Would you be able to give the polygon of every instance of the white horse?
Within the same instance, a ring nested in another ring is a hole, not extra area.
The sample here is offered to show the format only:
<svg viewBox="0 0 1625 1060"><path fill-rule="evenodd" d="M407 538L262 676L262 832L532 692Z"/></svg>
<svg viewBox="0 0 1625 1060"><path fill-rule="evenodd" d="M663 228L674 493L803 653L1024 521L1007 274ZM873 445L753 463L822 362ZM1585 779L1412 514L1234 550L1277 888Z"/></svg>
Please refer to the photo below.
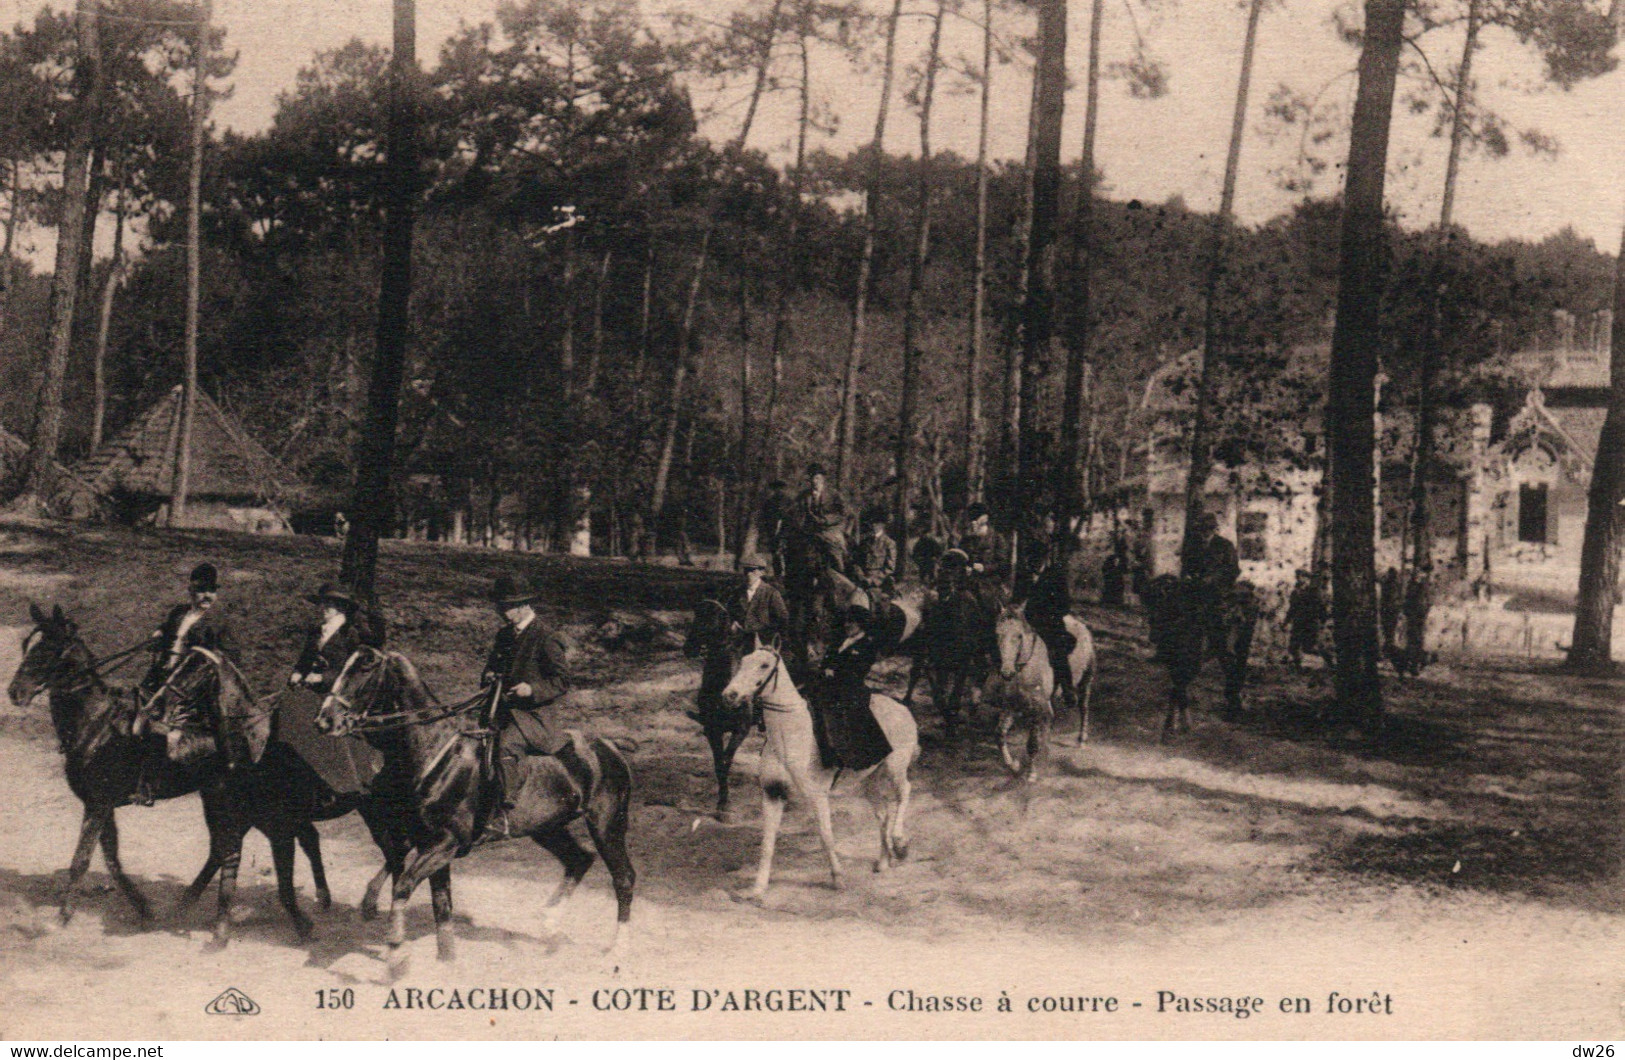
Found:
<svg viewBox="0 0 1625 1060"><path fill-rule="evenodd" d="M761 703L767 732L759 775L763 797L763 833L760 860L751 897L760 898L768 889L777 834L787 802L793 793L799 800L810 801L829 862L834 889L842 890L843 876L832 829L829 796L837 771L821 767L809 706L793 685L781 654L774 648L764 648L746 655L721 697L730 704ZM871 692L869 706L892 748L887 758L858 774L880 825L881 850L874 871L881 872L908 855L904 824L911 790L908 771L918 752L918 731L910 710L889 697Z"/></svg>

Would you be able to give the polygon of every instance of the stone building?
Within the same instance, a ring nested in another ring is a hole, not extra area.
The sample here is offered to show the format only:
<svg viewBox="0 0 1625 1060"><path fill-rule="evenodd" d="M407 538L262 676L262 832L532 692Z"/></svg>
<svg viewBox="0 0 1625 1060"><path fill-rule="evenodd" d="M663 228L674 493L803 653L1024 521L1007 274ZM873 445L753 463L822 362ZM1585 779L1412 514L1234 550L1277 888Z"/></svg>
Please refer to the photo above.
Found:
<svg viewBox="0 0 1625 1060"><path fill-rule="evenodd" d="M1438 454L1428 488L1435 569L1443 580L1510 592L1572 597L1577 582L1590 479L1607 404L1611 314L1604 311L1581 320L1561 312L1548 342L1500 359L1478 388L1484 400L1438 411ZM1221 531L1236 541L1245 577L1266 588L1289 583L1294 569L1311 565L1318 527L1323 431L1318 408L1280 429L1302 436L1307 460L1232 467L1217 461L1206 487L1206 508L1218 517ZM1192 381L1201 368L1199 351L1172 361L1150 377L1137 421L1145 439L1127 484L1129 498L1122 513L1133 527L1139 552L1153 574L1177 571L1184 520ZM1409 540L1412 411L1383 401L1378 390L1378 567L1396 565ZM1330 347L1318 344L1293 351L1287 371L1323 383Z"/></svg>

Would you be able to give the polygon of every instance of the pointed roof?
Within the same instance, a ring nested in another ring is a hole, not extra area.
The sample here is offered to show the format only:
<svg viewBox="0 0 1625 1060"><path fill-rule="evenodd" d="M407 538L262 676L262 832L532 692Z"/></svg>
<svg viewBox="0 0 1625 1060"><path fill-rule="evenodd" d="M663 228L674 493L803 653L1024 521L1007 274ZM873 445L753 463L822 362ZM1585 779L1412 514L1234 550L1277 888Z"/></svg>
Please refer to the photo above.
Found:
<svg viewBox="0 0 1625 1060"><path fill-rule="evenodd" d="M286 493L296 480L277 459L252 438L200 389L197 395L191 443L190 494L200 497L271 499ZM173 490L183 391L178 385L132 422L118 437L84 459L74 470L100 493L121 492L165 496Z"/></svg>

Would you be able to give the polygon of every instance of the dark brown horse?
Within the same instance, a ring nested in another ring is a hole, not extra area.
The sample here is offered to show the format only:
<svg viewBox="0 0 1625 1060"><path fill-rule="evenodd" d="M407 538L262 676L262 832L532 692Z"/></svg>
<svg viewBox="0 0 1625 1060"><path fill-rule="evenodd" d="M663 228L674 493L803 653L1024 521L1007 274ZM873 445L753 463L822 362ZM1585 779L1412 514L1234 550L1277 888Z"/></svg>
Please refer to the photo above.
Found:
<svg viewBox="0 0 1625 1060"><path fill-rule="evenodd" d="M701 725L711 751L717 787L716 818L724 823L732 820L729 784L732 764L737 751L749 734L753 712L749 705L730 705L723 700L722 692L737 669L741 655L739 638L731 633L732 620L723 604L713 599L704 599L696 610L684 647L685 656L702 659L701 679L695 711L690 714Z"/></svg>
<svg viewBox="0 0 1625 1060"><path fill-rule="evenodd" d="M561 860L566 874L547 904L549 928L595 859L567 830L571 821L581 819L611 875L619 909L612 951L619 950L630 912L636 875L625 845L630 815L631 770L614 744L573 734L569 745L555 754L526 758L531 774L514 797L517 805L503 817L501 830L488 830L496 799L484 761L492 734L470 726L469 711L486 700L480 695L451 708L440 705L404 654L363 647L352 655L323 703L317 727L336 734L360 732L384 755L387 765L416 778L410 802L411 851L403 872L395 878L389 945L391 966L398 972L404 965L405 907L416 888L426 877L431 883L439 956L444 961L454 957L455 941L451 925L450 864L480 842L526 836Z"/></svg>
<svg viewBox="0 0 1625 1060"><path fill-rule="evenodd" d="M128 804L144 769L154 797L166 800L199 791L211 840L208 858L186 893L187 905L198 898L216 873L220 874L219 908L214 926L217 942L227 942L243 837L251 827L262 831L271 843L280 899L301 937L308 936L312 924L299 909L294 888L294 843L301 845L310 861L320 908L332 903L313 822L356 809L353 800L335 794L289 746L265 739L271 728L270 714L254 710L233 666L217 691L226 697L225 712L240 719L239 735L264 747L256 763L232 770L210 736L195 731L175 741L182 761L165 754L165 736L133 734L139 703L133 693L112 689L98 675L95 659L60 606L49 615L31 606L35 627L25 642L24 658L8 689L12 701L20 707L46 691L69 785L84 807L78 843L60 899L60 914L64 922L72 917L76 890L99 841L111 876L143 921L151 919L150 906L137 885L125 874L118 856L117 807ZM169 687L178 702L203 692L216 673L194 661ZM397 841L396 863L405 856Z"/></svg>
<svg viewBox="0 0 1625 1060"><path fill-rule="evenodd" d="M990 646L992 642L993 617L960 579L948 574L940 579L937 595L926 603L915 658L921 660L931 688L932 699L942 716L947 735L951 738L956 734L961 712L970 713L976 690L982 685L991 669ZM911 673L910 692L915 681Z"/></svg>

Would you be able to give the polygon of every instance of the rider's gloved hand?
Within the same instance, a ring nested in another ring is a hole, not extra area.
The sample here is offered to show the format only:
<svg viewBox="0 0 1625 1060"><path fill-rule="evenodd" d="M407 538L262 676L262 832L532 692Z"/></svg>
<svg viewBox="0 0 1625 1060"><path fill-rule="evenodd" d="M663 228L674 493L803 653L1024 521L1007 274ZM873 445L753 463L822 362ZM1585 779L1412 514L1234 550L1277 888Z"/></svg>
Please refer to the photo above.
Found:
<svg viewBox="0 0 1625 1060"><path fill-rule="evenodd" d="M527 683L521 682L511 688L512 694L520 698L530 698L532 695L532 686Z"/></svg>
<svg viewBox="0 0 1625 1060"><path fill-rule="evenodd" d="M322 675L318 673L311 673L304 678L305 682L310 685L317 685L321 683L322 679Z"/></svg>
<svg viewBox="0 0 1625 1060"><path fill-rule="evenodd" d="M290 687L295 687L300 684L303 678L298 672L290 674L287 683Z"/></svg>

